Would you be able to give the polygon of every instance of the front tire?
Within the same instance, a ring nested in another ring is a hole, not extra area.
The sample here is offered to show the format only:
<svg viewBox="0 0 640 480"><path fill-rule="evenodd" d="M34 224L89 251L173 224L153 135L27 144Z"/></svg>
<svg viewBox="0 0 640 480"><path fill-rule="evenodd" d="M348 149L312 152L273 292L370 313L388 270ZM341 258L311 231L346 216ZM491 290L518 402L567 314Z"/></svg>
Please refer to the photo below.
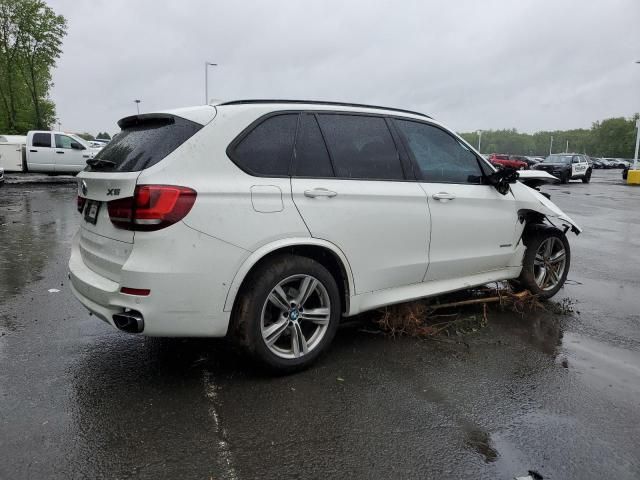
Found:
<svg viewBox="0 0 640 480"><path fill-rule="evenodd" d="M335 280L329 271L319 263L309 258L293 255L281 255L260 266L247 280L240 296L234 316L237 338L242 346L264 366L279 373L289 373L307 368L328 348L336 333L341 314L340 294Z"/></svg>
<svg viewBox="0 0 640 480"><path fill-rule="evenodd" d="M585 175L586 176L582 177L582 182L586 184L588 184L590 181L591 176L592 172L593 171L589 170L585 173Z"/></svg>
<svg viewBox="0 0 640 480"><path fill-rule="evenodd" d="M552 298L562 287L566 280L570 265L570 246L564 233L556 228L543 225L537 225L532 227L525 232L524 241L526 248L522 271L518 280L521 286L543 299Z"/></svg>

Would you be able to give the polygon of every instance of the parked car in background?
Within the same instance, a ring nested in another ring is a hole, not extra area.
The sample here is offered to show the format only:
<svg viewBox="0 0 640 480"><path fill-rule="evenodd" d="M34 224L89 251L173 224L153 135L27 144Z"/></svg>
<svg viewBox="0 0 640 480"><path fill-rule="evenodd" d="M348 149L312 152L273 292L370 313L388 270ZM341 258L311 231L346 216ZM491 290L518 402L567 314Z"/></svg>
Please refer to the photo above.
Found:
<svg viewBox="0 0 640 480"><path fill-rule="evenodd" d="M524 161L511 159L510 155L502 154L494 154L489 155L489 161L495 166L500 168L505 167L509 167L518 170L526 169L529 165Z"/></svg>
<svg viewBox="0 0 640 480"><path fill-rule="evenodd" d="M530 168L534 165L535 165L543 161L544 159L544 157L531 156L526 156L527 162Z"/></svg>
<svg viewBox="0 0 640 480"><path fill-rule="evenodd" d="M73 241L69 266L72 293L98 318L125 332L155 336L231 336L264 365L284 372L306 367L329 347L342 318L387 305L513 278L541 298L550 298L563 286L571 261L566 231L581 232L575 223L545 196L518 181L516 175L498 173L467 142L432 118L416 112L371 106L322 102L253 100L231 102L127 117L117 122L123 131L88 163L89 167L78 175L78 210L82 216L79 230ZM526 172L530 181L536 172Z"/></svg>
<svg viewBox="0 0 640 480"><path fill-rule="evenodd" d="M32 172L55 173L77 173L86 168L86 161L93 158L101 149L91 147L86 141L74 134L57 131L30 131L27 136L26 155L26 163L27 171Z"/></svg>
<svg viewBox="0 0 640 480"><path fill-rule="evenodd" d="M592 173L592 169L587 160L587 156L582 154L564 153L562 154L553 154L545 158L545 160L534 167L534 169L543 170L559 178L561 183L567 183L572 179L580 179L584 183L589 183Z"/></svg>
<svg viewBox="0 0 640 480"><path fill-rule="evenodd" d="M537 162L530 160L530 158L526 156L516 155L509 155L509 159L513 161L515 161L524 162L527 166L524 168L529 168L533 165L537 163Z"/></svg>
<svg viewBox="0 0 640 480"><path fill-rule="evenodd" d="M4 182L4 170L1 166L0 168L0 184L1 186Z"/></svg>

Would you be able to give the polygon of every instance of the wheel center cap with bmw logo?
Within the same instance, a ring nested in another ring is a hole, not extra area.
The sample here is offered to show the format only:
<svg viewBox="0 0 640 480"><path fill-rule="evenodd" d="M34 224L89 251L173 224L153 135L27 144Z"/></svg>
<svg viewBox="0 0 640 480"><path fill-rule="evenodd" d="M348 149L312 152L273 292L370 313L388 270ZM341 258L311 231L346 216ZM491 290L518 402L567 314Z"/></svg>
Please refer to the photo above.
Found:
<svg viewBox="0 0 640 480"><path fill-rule="evenodd" d="M297 321L299 317L300 316L299 311L297 308L293 308L290 312L290 317L292 321Z"/></svg>

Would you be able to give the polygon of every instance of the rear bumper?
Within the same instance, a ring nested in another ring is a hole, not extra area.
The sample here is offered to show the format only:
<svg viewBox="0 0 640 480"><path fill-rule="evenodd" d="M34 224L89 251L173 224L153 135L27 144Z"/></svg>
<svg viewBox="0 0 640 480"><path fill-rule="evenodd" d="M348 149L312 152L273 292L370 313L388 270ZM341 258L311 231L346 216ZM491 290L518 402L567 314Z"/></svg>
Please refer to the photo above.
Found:
<svg viewBox="0 0 640 480"><path fill-rule="evenodd" d="M165 254L166 250L151 249L136 245L127 261L123 266L119 283L93 271L84 263L79 245L79 234L74 238L69 263L69 274L72 292L85 307L99 318L114 327L113 315L129 309L139 311L144 316L144 330L142 335L176 337L221 337L226 335L231 314L224 311L224 299L236 269L244 257L242 249L232 255L228 247L213 255L216 240L184 227L199 238L191 238L193 247L189 258L179 258ZM137 296L120 293L121 286L148 288L152 291L149 296ZM209 253L209 257L201 258L197 255L204 252ZM217 269L210 266L220 259ZM177 270L176 263L181 266Z"/></svg>

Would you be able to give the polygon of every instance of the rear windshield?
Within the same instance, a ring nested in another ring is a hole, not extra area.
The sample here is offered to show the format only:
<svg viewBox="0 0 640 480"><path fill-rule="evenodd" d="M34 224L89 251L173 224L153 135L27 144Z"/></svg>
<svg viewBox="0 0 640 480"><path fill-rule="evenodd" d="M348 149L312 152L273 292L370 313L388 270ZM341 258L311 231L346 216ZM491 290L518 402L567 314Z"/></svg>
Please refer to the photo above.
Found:
<svg viewBox="0 0 640 480"><path fill-rule="evenodd" d="M163 118L151 118L135 119L129 122L122 129L93 159L88 161L87 171L108 171L129 172L140 171L155 165L202 128L200 124L178 117L165 117Z"/></svg>

